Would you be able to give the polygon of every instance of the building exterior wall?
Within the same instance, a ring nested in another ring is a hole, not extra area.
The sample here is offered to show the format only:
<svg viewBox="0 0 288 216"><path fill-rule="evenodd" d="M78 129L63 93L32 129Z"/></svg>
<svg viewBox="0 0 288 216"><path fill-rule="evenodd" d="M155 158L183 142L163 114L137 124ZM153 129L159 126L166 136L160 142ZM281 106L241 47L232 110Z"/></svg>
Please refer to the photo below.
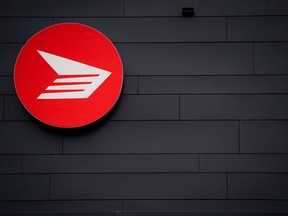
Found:
<svg viewBox="0 0 288 216"><path fill-rule="evenodd" d="M125 216L224 215L288 215L288 5L288 1L242 0L84 0L80 1L62 0L1 0L0 6L0 215L121 215ZM38 123L23 109L17 98L13 82L13 68L18 53L25 42L34 34L45 27L61 22L76 22L86 24L99 30L112 40L119 52L124 66L124 86L119 102L110 114L100 122L82 130L64 131L51 128ZM182 7L195 7L195 17L181 17Z"/></svg>

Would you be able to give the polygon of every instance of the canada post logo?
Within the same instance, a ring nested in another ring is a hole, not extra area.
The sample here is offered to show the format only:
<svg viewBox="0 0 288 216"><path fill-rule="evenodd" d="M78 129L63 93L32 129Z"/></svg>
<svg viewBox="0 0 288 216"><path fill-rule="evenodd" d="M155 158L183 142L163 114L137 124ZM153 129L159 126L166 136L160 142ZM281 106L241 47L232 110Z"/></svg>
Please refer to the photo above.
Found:
<svg viewBox="0 0 288 216"><path fill-rule="evenodd" d="M94 122L105 116L113 107L119 98L122 87L123 77L123 71L121 59L114 45L100 32L90 27L81 24L73 23L66 23L51 26L35 34L23 47L18 56L14 70L14 81L17 94L22 104L30 114L43 123L56 127L65 128L72 128L84 126Z"/></svg>
<svg viewBox="0 0 288 216"><path fill-rule="evenodd" d="M110 76L111 72L107 71L91 66L68 59L55 55L43 52L44 51L37 51L43 58L54 70L59 76L72 76L69 78L56 78L53 83L55 84L50 86L46 87L47 92L39 95L37 99L67 99L88 98L106 79ZM87 84L80 84L85 82ZM50 92L54 90L56 92ZM78 82L79 84L74 84ZM63 83L62 85L59 83Z"/></svg>

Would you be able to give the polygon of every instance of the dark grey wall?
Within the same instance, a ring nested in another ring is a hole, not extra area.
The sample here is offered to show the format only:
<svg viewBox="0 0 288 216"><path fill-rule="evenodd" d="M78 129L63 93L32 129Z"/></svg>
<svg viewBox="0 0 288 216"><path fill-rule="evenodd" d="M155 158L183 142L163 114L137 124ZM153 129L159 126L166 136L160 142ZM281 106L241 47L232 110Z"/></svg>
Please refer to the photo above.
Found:
<svg viewBox="0 0 288 216"><path fill-rule="evenodd" d="M78 1L63 0L0 0L0 172L0 215L123 215L127 216L222 215L288 215L288 1L282 0L85 0ZM52 24L71 21L87 24L103 32L115 43L123 60L125 73L124 89L118 105L104 121L87 129L70 133L51 129L37 123L24 111L15 94L13 82L13 68L17 54L27 39L41 29ZM195 7L195 18L181 18L181 7Z"/></svg>

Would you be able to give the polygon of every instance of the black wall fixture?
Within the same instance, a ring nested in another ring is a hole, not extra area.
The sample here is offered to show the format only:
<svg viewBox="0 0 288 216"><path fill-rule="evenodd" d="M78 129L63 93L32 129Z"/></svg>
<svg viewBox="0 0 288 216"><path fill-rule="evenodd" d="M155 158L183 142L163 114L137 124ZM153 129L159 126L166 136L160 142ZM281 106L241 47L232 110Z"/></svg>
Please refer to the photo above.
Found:
<svg viewBox="0 0 288 216"><path fill-rule="evenodd" d="M182 8L182 16L187 17L191 17L195 15L194 8L193 7L187 8L189 7L185 8Z"/></svg>

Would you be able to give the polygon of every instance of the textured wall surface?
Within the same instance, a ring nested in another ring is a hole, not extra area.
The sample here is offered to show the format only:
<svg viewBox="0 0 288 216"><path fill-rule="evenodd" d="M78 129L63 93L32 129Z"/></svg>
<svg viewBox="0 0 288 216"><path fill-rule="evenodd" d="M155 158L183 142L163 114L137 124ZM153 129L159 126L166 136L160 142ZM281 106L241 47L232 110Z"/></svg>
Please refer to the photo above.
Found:
<svg viewBox="0 0 288 216"><path fill-rule="evenodd" d="M283 0L82 0L0 0L0 215L50 215L161 216L191 215L210 216L255 216L288 215L288 1ZM77 22L89 25L103 32L114 42L123 60L125 76L123 92L118 104L105 120L87 129L72 132L52 129L39 124L29 116L18 101L13 84L13 68L18 52L26 41L39 30L50 25L63 22ZM195 7L195 17L181 17L182 7Z"/></svg>

